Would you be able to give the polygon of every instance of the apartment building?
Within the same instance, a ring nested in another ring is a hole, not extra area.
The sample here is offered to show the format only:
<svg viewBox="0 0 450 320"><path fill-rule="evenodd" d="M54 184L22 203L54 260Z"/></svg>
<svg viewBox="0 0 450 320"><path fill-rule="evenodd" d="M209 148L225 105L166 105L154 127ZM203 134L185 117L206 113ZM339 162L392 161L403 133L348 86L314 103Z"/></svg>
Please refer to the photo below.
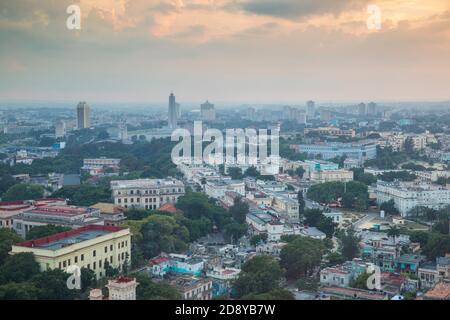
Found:
<svg viewBox="0 0 450 320"><path fill-rule="evenodd" d="M317 128L306 128L304 129L304 133L305 135L309 133L316 133L320 135L335 136L355 137L357 135L356 134L355 130L351 129L346 130L334 127L321 127Z"/></svg>
<svg viewBox="0 0 450 320"><path fill-rule="evenodd" d="M376 192L378 205L393 199L394 200L395 206L404 217L408 215L413 208L420 206L436 209L440 209L449 205L450 205L450 190L444 187L430 184L410 182L388 182L378 181Z"/></svg>
<svg viewBox="0 0 450 320"><path fill-rule="evenodd" d="M115 205L121 206L125 208L141 208L154 210L159 208L163 205L167 203L175 204L180 196L185 195L185 187L182 181L172 178L168 178L164 179L148 179L126 180L121 180L111 181L112 196Z"/></svg>

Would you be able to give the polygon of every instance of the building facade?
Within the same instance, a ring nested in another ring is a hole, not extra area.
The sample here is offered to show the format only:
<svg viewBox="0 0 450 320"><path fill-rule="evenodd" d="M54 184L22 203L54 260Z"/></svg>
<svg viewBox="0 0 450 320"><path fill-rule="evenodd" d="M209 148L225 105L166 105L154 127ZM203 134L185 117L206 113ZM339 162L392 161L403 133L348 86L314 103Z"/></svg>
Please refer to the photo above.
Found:
<svg viewBox="0 0 450 320"><path fill-rule="evenodd" d="M398 209L402 216L407 216L413 208L421 206L434 209L440 209L449 205L450 205L450 190L444 187L425 183L389 182L378 181L376 192L378 205L393 199L396 207Z"/></svg>
<svg viewBox="0 0 450 320"><path fill-rule="evenodd" d="M38 239L26 241L12 246L11 254L15 254L25 252L29 252L33 253L37 262L39 263L41 271L53 269L59 269L67 271L70 266L76 266L80 268L87 268L95 272L97 280L105 276L105 265L109 265L114 268L123 269L124 264L129 265L131 260L131 234L129 228L107 226L89 225L80 228Z"/></svg>
<svg viewBox="0 0 450 320"><path fill-rule="evenodd" d="M155 210L167 203L175 204L180 196L185 195L185 188L183 183L179 180L170 178L164 179L149 179L123 180L111 181L112 196L115 205L121 206L125 208L133 208L131 207Z"/></svg>
<svg viewBox="0 0 450 320"><path fill-rule="evenodd" d="M90 109L89 105L85 102L80 102L77 106L77 128L79 129L83 129L90 128L91 124L90 117Z"/></svg>

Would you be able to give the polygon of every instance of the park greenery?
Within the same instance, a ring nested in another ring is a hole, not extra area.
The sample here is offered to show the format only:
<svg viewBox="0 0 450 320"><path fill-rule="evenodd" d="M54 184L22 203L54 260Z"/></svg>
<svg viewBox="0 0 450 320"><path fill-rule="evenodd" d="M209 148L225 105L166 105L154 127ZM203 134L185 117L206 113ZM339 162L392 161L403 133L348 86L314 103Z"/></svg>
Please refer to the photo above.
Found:
<svg viewBox="0 0 450 320"><path fill-rule="evenodd" d="M368 207L369 201L368 192L368 188L366 184L356 181L351 181L346 183L342 182L328 182L314 185L309 188L307 194L308 198L319 203L328 204L336 201L341 200L343 208L352 209L360 211L365 211Z"/></svg>

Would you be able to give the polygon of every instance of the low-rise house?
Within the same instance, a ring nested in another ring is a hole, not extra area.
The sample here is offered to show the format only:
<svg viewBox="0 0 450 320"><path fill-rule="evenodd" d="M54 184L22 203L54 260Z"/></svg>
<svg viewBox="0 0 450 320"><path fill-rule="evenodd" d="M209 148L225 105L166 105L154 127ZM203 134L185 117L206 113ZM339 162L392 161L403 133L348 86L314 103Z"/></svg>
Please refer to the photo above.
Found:
<svg viewBox="0 0 450 320"><path fill-rule="evenodd" d="M450 300L450 282L446 281L442 281L438 283L437 283L434 287L425 293L423 297L423 300Z"/></svg>
<svg viewBox="0 0 450 320"><path fill-rule="evenodd" d="M322 295L327 295L331 297L331 299L344 300L388 300L388 295L368 290L356 289L352 288L334 287L328 286L330 287L323 287L320 291Z"/></svg>
<svg viewBox="0 0 450 320"><path fill-rule="evenodd" d="M397 272L404 273L402 272L408 273L417 274L419 269L420 265L426 261L426 257L421 255L405 254L399 257L395 260L395 264Z"/></svg>
<svg viewBox="0 0 450 320"><path fill-rule="evenodd" d="M320 271L320 281L321 285L328 286L345 287L349 287L353 278L352 271L347 268L343 266L338 266L336 267L331 267L325 268Z"/></svg>
<svg viewBox="0 0 450 320"><path fill-rule="evenodd" d="M212 284L212 279L208 278L199 278L192 276L175 276L168 281L172 286L176 287L181 295L183 300L211 300L213 296L212 293L213 289Z"/></svg>

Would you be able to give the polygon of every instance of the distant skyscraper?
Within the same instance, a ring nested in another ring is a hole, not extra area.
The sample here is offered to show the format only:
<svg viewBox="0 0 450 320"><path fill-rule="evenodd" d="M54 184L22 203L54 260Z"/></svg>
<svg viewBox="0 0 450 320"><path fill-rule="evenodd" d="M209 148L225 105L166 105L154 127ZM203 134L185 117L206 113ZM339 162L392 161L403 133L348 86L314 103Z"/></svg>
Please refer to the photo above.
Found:
<svg viewBox="0 0 450 320"><path fill-rule="evenodd" d="M209 103L209 101L204 102L206 103L201 104L201 119L205 121L214 121L216 117L215 108L214 109L214 104Z"/></svg>
<svg viewBox="0 0 450 320"><path fill-rule="evenodd" d="M378 114L377 113L377 107L376 103L372 102L370 102L369 104L368 102L367 109L367 114L374 115Z"/></svg>
<svg viewBox="0 0 450 320"><path fill-rule="evenodd" d="M65 137L66 133L66 123L64 121L60 120L55 124L55 137L57 138L61 138Z"/></svg>
<svg viewBox="0 0 450 320"><path fill-rule="evenodd" d="M80 129L90 128L91 123L90 122L90 108L86 102L80 102L77 106L77 128Z"/></svg>
<svg viewBox="0 0 450 320"><path fill-rule="evenodd" d="M177 128L177 124L179 109L180 108L178 104L176 102L175 97L173 93L171 93L169 97L168 119L168 124L169 128L173 129Z"/></svg>
<svg viewBox="0 0 450 320"><path fill-rule="evenodd" d="M367 112L366 105L365 103L360 103L358 106L358 114L361 115L366 115Z"/></svg>
<svg viewBox="0 0 450 320"><path fill-rule="evenodd" d="M313 101L307 101L307 118L309 119L313 119L315 115L315 102Z"/></svg>
<svg viewBox="0 0 450 320"><path fill-rule="evenodd" d="M320 112L320 116L322 121L330 121L332 118L332 112L329 110L321 110Z"/></svg>
<svg viewBox="0 0 450 320"><path fill-rule="evenodd" d="M118 127L118 138L123 141L126 141L128 138L128 134L126 121L122 120L121 120Z"/></svg>

